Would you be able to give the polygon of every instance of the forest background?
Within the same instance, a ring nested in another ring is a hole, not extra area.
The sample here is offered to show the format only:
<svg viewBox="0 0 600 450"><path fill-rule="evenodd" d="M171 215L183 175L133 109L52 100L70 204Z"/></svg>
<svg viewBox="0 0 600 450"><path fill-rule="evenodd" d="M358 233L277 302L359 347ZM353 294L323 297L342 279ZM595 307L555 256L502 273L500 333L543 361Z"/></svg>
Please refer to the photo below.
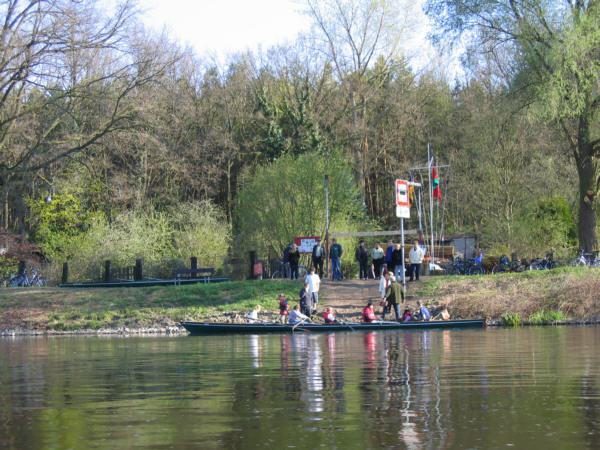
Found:
<svg viewBox="0 0 600 450"><path fill-rule="evenodd" d="M446 233L474 233L486 252L538 256L553 248L559 257L573 254L580 247L597 251L598 140L600 13L597 2L430 0L425 9L438 26L432 36L442 53L457 45L464 50L465 79L451 81L445 69L432 61L428 69L414 70L402 41L411 32L411 2L398 0L306 0L303 4L314 27L291 44L261 52L231 55L223 66L206 61L164 36L151 33L140 25L135 1L121 1L109 15L90 0L2 1L0 52L0 220L6 251L0 260L5 273L34 248L56 269L64 261L75 261L82 277L97 270L104 258L130 265L136 257L158 262L198 256L200 265L219 267L253 249L264 257L279 255L293 237L325 233L324 176L330 175L330 231L396 230L393 182L425 162L428 142L438 163L451 165L440 173ZM342 243L349 250L357 243L346 238ZM415 215L405 226L416 228ZM353 251L345 252L346 263L352 260Z"/></svg>

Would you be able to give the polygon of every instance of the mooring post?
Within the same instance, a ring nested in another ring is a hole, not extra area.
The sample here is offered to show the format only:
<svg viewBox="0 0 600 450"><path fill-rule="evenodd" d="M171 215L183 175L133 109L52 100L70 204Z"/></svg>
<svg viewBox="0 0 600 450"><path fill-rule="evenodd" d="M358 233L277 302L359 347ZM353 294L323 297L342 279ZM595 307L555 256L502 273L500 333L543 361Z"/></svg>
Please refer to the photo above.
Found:
<svg viewBox="0 0 600 450"><path fill-rule="evenodd" d="M67 284L68 282L68 273L69 271L68 262L64 262L63 264L62 271L62 278L61 280L62 284Z"/></svg>
<svg viewBox="0 0 600 450"><path fill-rule="evenodd" d="M191 277L192 276L194 279L196 276L196 272L194 272L198 267L198 261L197 257L193 256L190 259L190 267L192 271Z"/></svg>
<svg viewBox="0 0 600 450"><path fill-rule="evenodd" d="M256 251L251 251L249 252L250 264L250 274L249 279L253 279L255 278L254 273L254 265L256 262Z"/></svg>
<svg viewBox="0 0 600 450"><path fill-rule="evenodd" d="M104 278L104 282L110 282L111 280L111 260L105 260L105 265Z"/></svg>
<svg viewBox="0 0 600 450"><path fill-rule="evenodd" d="M139 281L143 280L143 259L139 258L141 259L136 259L136 261L134 273L134 279L135 281Z"/></svg>

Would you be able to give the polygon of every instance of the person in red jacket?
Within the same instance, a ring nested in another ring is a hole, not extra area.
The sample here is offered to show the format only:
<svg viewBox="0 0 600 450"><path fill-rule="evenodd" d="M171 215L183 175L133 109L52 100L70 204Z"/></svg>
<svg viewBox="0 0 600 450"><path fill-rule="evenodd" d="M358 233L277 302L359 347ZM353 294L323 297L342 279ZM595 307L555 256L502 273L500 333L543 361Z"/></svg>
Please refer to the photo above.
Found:
<svg viewBox="0 0 600 450"><path fill-rule="evenodd" d="M323 316L324 320L326 324L334 324L338 323L332 308L331 307L327 307L326 311Z"/></svg>
<svg viewBox="0 0 600 450"><path fill-rule="evenodd" d="M376 317L372 306L372 302L368 301L367 305L363 310L362 317L363 323L369 323L374 322L376 321Z"/></svg>

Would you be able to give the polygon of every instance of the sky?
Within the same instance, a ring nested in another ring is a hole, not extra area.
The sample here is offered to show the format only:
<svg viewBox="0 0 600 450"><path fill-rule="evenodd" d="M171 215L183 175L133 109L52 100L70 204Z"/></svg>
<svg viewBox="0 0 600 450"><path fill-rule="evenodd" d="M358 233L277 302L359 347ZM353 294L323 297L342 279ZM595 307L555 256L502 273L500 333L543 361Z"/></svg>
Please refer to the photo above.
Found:
<svg viewBox="0 0 600 450"><path fill-rule="evenodd" d="M165 28L172 40L193 48L198 56L213 58L222 63L226 60L227 55L248 50L255 52L259 50L266 50L272 46L294 41L298 33L310 31L310 19L301 12L301 2L295 0L139 0L139 5L144 12L141 17L144 25L160 33ZM433 49L426 39L429 24L424 14L419 9L418 25L407 44L406 54L411 55L413 69L420 70L427 66L448 67L452 65L447 62L442 64L436 57Z"/></svg>
<svg viewBox="0 0 600 450"><path fill-rule="evenodd" d="M191 45L200 56L215 55L222 58L228 54L248 50L257 51L261 46L264 51L274 45L293 41L299 32L309 31L309 19L300 12L298 4L292 0L139 0L139 6L146 11L141 17L145 25L157 31L161 31L166 26L169 35L181 43Z"/></svg>

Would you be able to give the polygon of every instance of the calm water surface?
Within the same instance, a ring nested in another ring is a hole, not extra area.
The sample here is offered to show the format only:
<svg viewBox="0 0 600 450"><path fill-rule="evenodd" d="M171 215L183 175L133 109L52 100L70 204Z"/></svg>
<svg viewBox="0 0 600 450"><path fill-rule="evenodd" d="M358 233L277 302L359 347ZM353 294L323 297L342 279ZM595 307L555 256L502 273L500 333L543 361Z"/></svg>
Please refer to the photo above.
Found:
<svg viewBox="0 0 600 450"><path fill-rule="evenodd" d="M359 448L600 448L600 327L546 328L317 334L159 338L0 338L0 448L30 449L65 448Z"/></svg>

